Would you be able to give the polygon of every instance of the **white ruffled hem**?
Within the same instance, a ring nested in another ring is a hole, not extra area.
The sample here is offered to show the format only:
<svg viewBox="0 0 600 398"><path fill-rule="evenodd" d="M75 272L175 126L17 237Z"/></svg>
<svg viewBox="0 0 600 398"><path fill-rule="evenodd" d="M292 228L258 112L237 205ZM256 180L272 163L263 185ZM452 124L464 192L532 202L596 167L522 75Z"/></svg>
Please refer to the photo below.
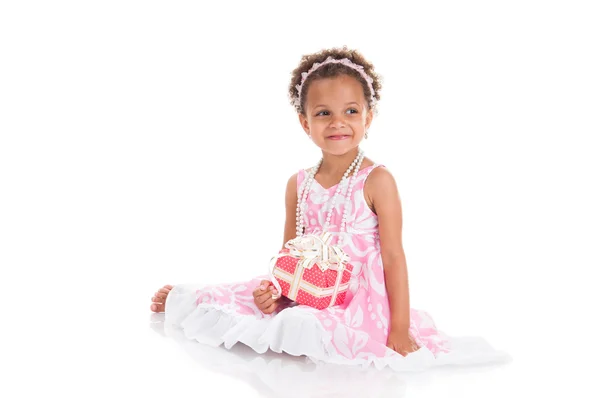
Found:
<svg viewBox="0 0 600 398"><path fill-rule="evenodd" d="M204 303L196 304L196 289L188 289L183 285L176 285L170 293L166 302L165 319L165 327L174 327L182 330L186 338L195 340L201 343L216 347L222 344L229 349L239 342L248 346L258 353L264 353L269 349L278 353L284 352L294 356L305 356L315 364L326 363L366 367L372 365L378 370L388 367L396 371L421 371L434 366L453 365L471 365L506 362L511 359L507 354L493 349L484 339L477 337L465 337L457 338L449 337L452 350L448 353L441 353L436 357L425 346L405 357L391 350L384 358L371 355L350 359L338 354L331 342L331 338L314 315L310 308L300 307L286 308L274 316L267 316L260 318L239 314L230 307Z"/></svg>

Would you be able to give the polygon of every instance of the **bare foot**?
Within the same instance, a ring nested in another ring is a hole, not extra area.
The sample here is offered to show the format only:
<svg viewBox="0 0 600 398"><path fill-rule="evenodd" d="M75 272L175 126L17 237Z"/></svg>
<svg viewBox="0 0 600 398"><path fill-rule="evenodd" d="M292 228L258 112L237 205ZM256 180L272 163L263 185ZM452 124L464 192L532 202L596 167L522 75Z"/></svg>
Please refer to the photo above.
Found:
<svg viewBox="0 0 600 398"><path fill-rule="evenodd" d="M165 285L163 288L159 289L151 299L153 303L150 308L152 312L165 312L165 307L166 299L171 290L174 287L170 285Z"/></svg>

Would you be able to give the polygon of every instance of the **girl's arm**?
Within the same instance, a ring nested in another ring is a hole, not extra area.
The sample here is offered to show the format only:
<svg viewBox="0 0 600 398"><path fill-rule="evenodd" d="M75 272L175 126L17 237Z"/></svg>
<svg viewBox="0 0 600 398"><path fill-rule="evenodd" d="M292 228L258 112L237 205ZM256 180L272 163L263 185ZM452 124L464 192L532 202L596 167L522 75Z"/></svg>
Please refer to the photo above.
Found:
<svg viewBox="0 0 600 398"><path fill-rule="evenodd" d="M286 297L282 296L274 301L268 297L266 302L264 298L269 296L275 291L272 291L271 281L267 280L263 280L260 285L265 287L261 290L259 286L253 293L256 306L265 314L278 313L284 309L294 305L293 301ZM284 232L284 245L289 240L296 236L296 215L297 189L296 187L297 173L289 179L287 184L285 198L286 214Z"/></svg>
<svg viewBox="0 0 600 398"><path fill-rule="evenodd" d="M288 179L285 196L285 200L286 214L284 230L284 241L281 249L285 248L285 243L296 237L296 218L297 196L297 173ZM278 312L295 304L295 302L285 296L281 296L279 300L277 310Z"/></svg>
<svg viewBox="0 0 600 398"><path fill-rule="evenodd" d="M371 172L365 184L365 190L378 217L381 250L386 286L390 307L390 330L397 332L408 332L410 324L410 310L408 278L406 260L402 242L402 211L400 198L395 180L390 172L386 168L378 167Z"/></svg>
<svg viewBox="0 0 600 398"><path fill-rule="evenodd" d="M297 178L298 174L297 173L290 177L287 184L285 198L286 216L285 220L284 235L284 240L283 245L288 241L296 237L296 218L297 196ZM282 249L285 247L282 245Z"/></svg>

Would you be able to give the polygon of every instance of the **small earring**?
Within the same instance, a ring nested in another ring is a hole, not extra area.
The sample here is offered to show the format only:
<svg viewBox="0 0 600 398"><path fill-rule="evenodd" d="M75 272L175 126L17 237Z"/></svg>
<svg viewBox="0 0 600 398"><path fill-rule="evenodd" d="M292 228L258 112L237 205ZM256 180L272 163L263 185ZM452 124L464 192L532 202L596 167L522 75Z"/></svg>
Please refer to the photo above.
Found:
<svg viewBox="0 0 600 398"><path fill-rule="evenodd" d="M366 131L365 134L365 139L368 139L368 131Z"/></svg>

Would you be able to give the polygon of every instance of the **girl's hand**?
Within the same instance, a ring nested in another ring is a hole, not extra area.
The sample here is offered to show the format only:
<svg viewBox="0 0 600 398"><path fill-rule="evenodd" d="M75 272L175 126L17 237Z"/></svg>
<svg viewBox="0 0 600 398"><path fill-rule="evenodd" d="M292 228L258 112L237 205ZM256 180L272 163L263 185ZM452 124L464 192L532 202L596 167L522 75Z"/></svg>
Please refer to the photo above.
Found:
<svg viewBox="0 0 600 398"><path fill-rule="evenodd" d="M260 285L253 291L254 301L255 305L265 314L271 314L279 307L280 303L281 295L278 299L273 299L271 295L277 294L275 287L267 280L262 280Z"/></svg>
<svg viewBox="0 0 600 398"><path fill-rule="evenodd" d="M396 331L392 330L388 336L387 343L387 347L399 353L404 356L411 352L417 351L419 348L407 329L400 331Z"/></svg>

